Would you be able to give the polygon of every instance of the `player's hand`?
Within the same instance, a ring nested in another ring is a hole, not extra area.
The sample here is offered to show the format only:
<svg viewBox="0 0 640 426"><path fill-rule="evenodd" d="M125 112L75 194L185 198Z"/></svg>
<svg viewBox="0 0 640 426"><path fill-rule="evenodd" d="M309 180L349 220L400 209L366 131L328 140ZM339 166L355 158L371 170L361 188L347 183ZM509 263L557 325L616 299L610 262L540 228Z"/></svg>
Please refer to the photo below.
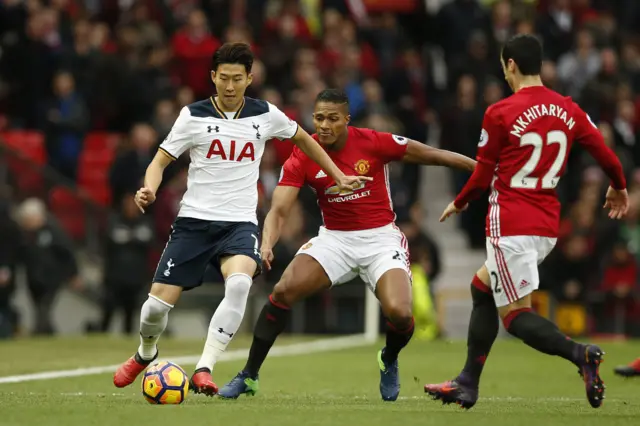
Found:
<svg viewBox="0 0 640 426"><path fill-rule="evenodd" d="M340 190L354 190L359 188L363 182L374 180L372 177L364 176L344 176L335 182Z"/></svg>
<svg viewBox="0 0 640 426"><path fill-rule="evenodd" d="M440 222L444 222L447 218L454 214L457 214L467 209L468 208L468 204L467 204L460 209L459 209L455 206L454 202L451 202L446 208L442 214L439 220Z"/></svg>
<svg viewBox="0 0 640 426"><path fill-rule="evenodd" d="M629 198L628 193L626 189L622 190L616 190L610 186L607 191L606 196L606 200L603 208L609 208L610 210L608 214L609 218L614 219L621 219L627 212L629 208Z"/></svg>
<svg viewBox="0 0 640 426"><path fill-rule="evenodd" d="M150 189L143 187L138 190L135 195L135 202L138 207L142 213L145 213L145 208L152 204L156 200L156 196Z"/></svg>
<svg viewBox="0 0 640 426"><path fill-rule="evenodd" d="M264 264L268 272L269 271L271 270L271 263L274 259L274 255L272 250L273 249L265 247L261 247L261 257Z"/></svg>

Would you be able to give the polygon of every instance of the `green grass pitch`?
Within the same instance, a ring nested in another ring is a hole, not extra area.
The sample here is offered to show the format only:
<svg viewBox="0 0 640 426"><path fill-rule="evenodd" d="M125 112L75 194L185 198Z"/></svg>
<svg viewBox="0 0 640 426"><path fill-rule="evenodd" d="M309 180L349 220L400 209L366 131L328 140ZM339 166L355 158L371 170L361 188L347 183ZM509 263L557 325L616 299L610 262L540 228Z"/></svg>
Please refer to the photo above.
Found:
<svg viewBox="0 0 640 426"><path fill-rule="evenodd" d="M257 396L228 401L190 394L183 405L175 406L154 406L145 402L140 392L140 378L129 388L118 389L113 386L111 374L44 380L0 385L0 425L26 426L31 425L61 426L82 425L216 425L303 426L320 425L452 425L493 426L540 425L545 426L632 425L640 423L640 378L627 380L613 376L613 365L627 362L640 355L640 342L618 343L601 343L607 354L601 370L607 389L607 399L600 409L592 409L585 398L583 384L575 368L560 358L541 355L517 341L500 339L495 345L486 365L478 404L470 412L455 406L444 406L425 395L421 386L426 382L438 382L452 378L463 365L466 350L464 342L412 342L400 357L402 388L401 399L394 403L381 402L378 391L377 345L330 352L267 359L261 374L261 391ZM115 364L124 360L136 347L136 339L98 338L23 340L0 342L0 351L5 362L0 365L0 377L21 374ZM171 360L171 356L199 354L202 342L195 341L165 340L161 342L161 360ZM219 363L214 372L214 380L222 387L244 364L244 360ZM234 341L233 349L246 347L249 341L246 336ZM294 338L282 338L278 345L302 341ZM189 373L193 366L182 365Z"/></svg>

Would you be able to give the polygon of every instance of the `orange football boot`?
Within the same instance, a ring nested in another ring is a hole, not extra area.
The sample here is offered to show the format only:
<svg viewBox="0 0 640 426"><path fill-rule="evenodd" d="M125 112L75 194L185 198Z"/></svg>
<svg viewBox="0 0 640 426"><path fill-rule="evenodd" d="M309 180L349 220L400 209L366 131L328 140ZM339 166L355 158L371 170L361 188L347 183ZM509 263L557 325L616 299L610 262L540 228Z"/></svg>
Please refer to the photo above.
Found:
<svg viewBox="0 0 640 426"><path fill-rule="evenodd" d="M150 360L143 360L137 352L133 356L123 363L115 372L113 381L115 386L119 388L122 388L127 386L134 382L138 375L146 369L149 365L152 362L158 357L158 353Z"/></svg>

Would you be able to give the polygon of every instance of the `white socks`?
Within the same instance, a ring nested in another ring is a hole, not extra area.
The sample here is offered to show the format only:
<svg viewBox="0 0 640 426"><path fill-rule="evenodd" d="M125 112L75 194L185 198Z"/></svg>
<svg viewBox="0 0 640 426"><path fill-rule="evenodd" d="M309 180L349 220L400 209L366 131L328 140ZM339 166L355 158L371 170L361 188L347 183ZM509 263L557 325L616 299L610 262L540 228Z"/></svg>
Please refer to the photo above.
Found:
<svg viewBox="0 0 640 426"><path fill-rule="evenodd" d="M202 355L196 366L196 370L203 368L208 368L211 372L220 354L224 352L232 338L236 333L241 323L244 314L249 293L252 282L252 278L248 275L241 273L236 273L229 276L225 283L225 296L213 315L209 326L207 338Z"/></svg>
<svg viewBox="0 0 640 426"><path fill-rule="evenodd" d="M174 307L149 293L149 298L146 300L141 309L140 328L140 345L138 349L138 353L143 360L151 360L157 355L157 348L156 344L160 336L165 329L167 324L169 311Z"/></svg>
<svg viewBox="0 0 640 426"><path fill-rule="evenodd" d="M241 273L229 275L225 284L225 296L212 317L209 327L207 338L202 355L195 369L206 367L211 371L220 354L224 352L232 338L236 333L241 323L244 314L249 293L252 283L252 278L248 275ZM160 336L165 329L168 321L168 313L174 307L154 296L150 295L142 306L140 324L140 345L137 351L143 360L151 360L157 355L157 342Z"/></svg>

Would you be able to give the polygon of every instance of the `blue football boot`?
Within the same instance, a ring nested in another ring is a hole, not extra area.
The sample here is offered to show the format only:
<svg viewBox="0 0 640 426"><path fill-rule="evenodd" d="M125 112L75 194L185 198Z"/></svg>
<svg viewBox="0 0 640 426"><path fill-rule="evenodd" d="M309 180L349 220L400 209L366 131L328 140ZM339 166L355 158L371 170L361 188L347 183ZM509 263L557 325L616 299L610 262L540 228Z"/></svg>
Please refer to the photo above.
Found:
<svg viewBox="0 0 640 426"><path fill-rule="evenodd" d="M398 362L397 358L393 363L387 363L383 360L384 348L378 352L378 362L380 370L380 392L381 396L384 401L396 401L400 392L400 386Z"/></svg>
<svg viewBox="0 0 640 426"><path fill-rule="evenodd" d="M259 390L258 377L252 379L247 372L241 371L228 383L221 388L218 392L219 397L227 399L237 399L240 395L245 394L253 397Z"/></svg>

